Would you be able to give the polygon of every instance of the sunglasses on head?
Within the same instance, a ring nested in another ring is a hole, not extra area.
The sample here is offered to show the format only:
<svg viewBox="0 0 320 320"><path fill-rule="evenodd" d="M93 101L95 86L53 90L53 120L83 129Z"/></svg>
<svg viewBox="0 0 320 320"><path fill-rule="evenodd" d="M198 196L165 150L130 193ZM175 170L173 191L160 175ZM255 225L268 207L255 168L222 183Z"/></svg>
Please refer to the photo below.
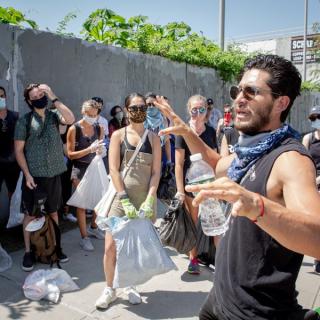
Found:
<svg viewBox="0 0 320 320"><path fill-rule="evenodd" d="M206 107L202 107L198 108L192 108L191 110L191 114L193 115L202 114L206 112Z"/></svg>
<svg viewBox="0 0 320 320"><path fill-rule="evenodd" d="M230 89L230 96L234 101L242 91L244 97L248 100L252 100L253 99L262 92L268 92L275 95L281 95L278 93L272 92L271 90L259 88L255 86L251 85L246 86L242 87L238 86L232 86Z"/></svg>
<svg viewBox="0 0 320 320"><path fill-rule="evenodd" d="M143 111L143 112L147 111L148 106L146 105L131 105L133 106L129 106L128 109L130 111L136 112L139 111Z"/></svg>
<svg viewBox="0 0 320 320"><path fill-rule="evenodd" d="M318 115L311 115L309 118L310 121L313 122L318 119L319 121L320 119L320 114L316 114Z"/></svg>

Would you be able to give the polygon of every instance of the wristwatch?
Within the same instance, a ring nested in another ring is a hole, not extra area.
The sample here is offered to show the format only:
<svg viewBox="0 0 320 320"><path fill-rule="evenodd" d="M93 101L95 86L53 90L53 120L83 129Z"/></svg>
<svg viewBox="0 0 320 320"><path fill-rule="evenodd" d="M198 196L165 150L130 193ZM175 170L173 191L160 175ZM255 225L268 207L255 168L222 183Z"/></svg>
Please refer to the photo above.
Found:
<svg viewBox="0 0 320 320"><path fill-rule="evenodd" d="M52 103L53 104L58 101L60 100L57 98L56 98L51 101Z"/></svg>

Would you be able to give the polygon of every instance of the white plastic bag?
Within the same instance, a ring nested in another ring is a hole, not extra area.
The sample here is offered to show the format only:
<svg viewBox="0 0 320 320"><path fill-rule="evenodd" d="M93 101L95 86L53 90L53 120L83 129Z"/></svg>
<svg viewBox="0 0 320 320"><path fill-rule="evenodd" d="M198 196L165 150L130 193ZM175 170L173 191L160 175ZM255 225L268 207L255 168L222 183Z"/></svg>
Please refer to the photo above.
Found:
<svg viewBox="0 0 320 320"><path fill-rule="evenodd" d="M23 174L21 171L17 183L16 188L11 198L10 205L10 213L6 228L11 228L16 226L22 224L24 218L24 214L22 212L21 214L20 206L21 208L22 186Z"/></svg>
<svg viewBox="0 0 320 320"><path fill-rule="evenodd" d="M76 207L86 209L94 210L95 207L101 199L108 189L109 181L105 167L101 155L96 155L88 167L84 175L72 196L68 201L67 204Z"/></svg>
<svg viewBox="0 0 320 320"><path fill-rule="evenodd" d="M46 270L42 269L35 271L28 275L23 286L24 293L27 298L31 300L37 300L45 299L55 303L59 301L60 292L66 292L78 290L79 288L74 282L65 270L54 268Z"/></svg>
<svg viewBox="0 0 320 320"><path fill-rule="evenodd" d="M160 239L154 227L149 219L134 219L132 220L128 220L118 224L112 234L116 244L117 260L113 284L114 288L121 288L138 285L144 283L155 276L177 268L162 246Z"/></svg>
<svg viewBox="0 0 320 320"><path fill-rule="evenodd" d="M9 254L5 251L1 245L0 243L0 272L3 272L11 268L12 264L12 259Z"/></svg>

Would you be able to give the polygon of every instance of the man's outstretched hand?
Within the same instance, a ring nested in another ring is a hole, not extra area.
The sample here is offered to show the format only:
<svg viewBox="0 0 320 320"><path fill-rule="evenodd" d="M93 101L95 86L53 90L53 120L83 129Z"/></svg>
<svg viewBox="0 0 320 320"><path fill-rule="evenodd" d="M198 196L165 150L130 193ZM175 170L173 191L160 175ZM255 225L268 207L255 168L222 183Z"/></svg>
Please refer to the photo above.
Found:
<svg viewBox="0 0 320 320"><path fill-rule="evenodd" d="M164 116L170 119L171 123L171 126L167 128L160 131L159 134L160 136L165 135L171 134L184 136L189 134L191 131L190 127L174 112L172 108L165 99L161 96L157 96L157 98L155 102L154 101L155 106L159 109Z"/></svg>

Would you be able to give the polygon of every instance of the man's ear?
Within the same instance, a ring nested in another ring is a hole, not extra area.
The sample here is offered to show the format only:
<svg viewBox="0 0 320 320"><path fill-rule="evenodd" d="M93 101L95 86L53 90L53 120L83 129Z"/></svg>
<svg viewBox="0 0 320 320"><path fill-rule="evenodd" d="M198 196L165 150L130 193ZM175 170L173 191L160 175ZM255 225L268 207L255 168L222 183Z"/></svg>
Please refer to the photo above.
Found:
<svg viewBox="0 0 320 320"><path fill-rule="evenodd" d="M276 102L274 106L274 110L278 112L276 113L281 113L285 110L286 110L290 102L290 98L287 96L281 96L276 99Z"/></svg>

